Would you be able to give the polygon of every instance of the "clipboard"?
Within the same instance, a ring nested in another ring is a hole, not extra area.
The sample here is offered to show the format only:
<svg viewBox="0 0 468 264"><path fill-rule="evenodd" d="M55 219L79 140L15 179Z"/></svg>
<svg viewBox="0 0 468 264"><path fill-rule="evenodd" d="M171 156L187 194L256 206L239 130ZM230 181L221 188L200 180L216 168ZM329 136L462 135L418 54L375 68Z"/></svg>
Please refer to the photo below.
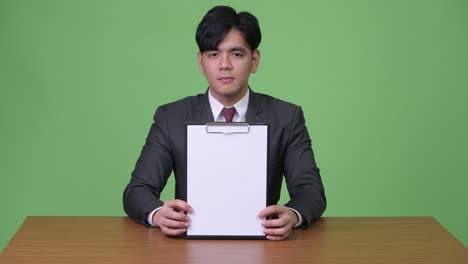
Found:
<svg viewBox="0 0 468 264"><path fill-rule="evenodd" d="M268 124L226 123L216 123L203 124L186 123L186 154L187 202L193 207L193 212L188 214L192 220L184 236L189 239L266 239L260 219L257 215L267 204L268 137L269 128Z"/></svg>

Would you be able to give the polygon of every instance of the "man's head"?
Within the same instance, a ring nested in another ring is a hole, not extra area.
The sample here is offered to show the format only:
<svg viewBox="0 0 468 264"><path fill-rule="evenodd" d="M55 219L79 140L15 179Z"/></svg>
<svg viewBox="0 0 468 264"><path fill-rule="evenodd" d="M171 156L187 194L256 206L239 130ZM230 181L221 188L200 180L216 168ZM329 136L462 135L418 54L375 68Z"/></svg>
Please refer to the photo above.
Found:
<svg viewBox="0 0 468 264"><path fill-rule="evenodd" d="M261 33L258 21L255 16L248 12L243 12L237 13L233 8L226 6L216 6L207 12L207 13L199 24L196 33L196 41L201 53L208 50L215 50L224 38L233 28L239 30L242 34L244 39L248 44L252 52L257 49L261 41Z"/></svg>
<svg viewBox="0 0 468 264"><path fill-rule="evenodd" d="M261 35L257 19L251 14L246 12L242 12L238 14L231 7L221 6L217 6L210 10L201 21L198 27L196 35L196 40L199 47L198 60L200 72L205 75L210 86L209 89L211 94L220 102L227 107L233 105L238 101L247 93L249 76L257 70L260 58L260 53L257 49L261 39Z"/></svg>

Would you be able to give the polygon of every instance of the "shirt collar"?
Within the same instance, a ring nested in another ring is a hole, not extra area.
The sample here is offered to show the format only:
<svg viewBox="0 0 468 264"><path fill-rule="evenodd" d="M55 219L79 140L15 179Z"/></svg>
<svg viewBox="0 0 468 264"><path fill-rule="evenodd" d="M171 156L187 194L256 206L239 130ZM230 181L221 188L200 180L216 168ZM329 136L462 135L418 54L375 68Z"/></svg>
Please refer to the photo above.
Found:
<svg viewBox="0 0 468 264"><path fill-rule="evenodd" d="M245 122L249 99L250 89L248 89L246 94L236 103L235 102L234 106L236 109L236 113L233 119L233 122ZM224 116L221 113L222 109L226 106L223 105L217 100L212 96L211 91L208 91L208 95L209 101L214 119L217 122L225 122Z"/></svg>

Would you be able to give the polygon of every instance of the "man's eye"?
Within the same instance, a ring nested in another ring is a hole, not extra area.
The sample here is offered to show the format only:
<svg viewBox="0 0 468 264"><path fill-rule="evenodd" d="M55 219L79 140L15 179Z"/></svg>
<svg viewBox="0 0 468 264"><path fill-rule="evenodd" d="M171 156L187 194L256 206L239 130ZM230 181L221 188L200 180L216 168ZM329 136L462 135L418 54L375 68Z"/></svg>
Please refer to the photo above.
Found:
<svg viewBox="0 0 468 264"><path fill-rule="evenodd" d="M242 57L242 53L235 52L237 53L233 53L232 56L235 57Z"/></svg>
<svg viewBox="0 0 468 264"><path fill-rule="evenodd" d="M219 54L215 53L212 53L208 54L208 57L215 57Z"/></svg>

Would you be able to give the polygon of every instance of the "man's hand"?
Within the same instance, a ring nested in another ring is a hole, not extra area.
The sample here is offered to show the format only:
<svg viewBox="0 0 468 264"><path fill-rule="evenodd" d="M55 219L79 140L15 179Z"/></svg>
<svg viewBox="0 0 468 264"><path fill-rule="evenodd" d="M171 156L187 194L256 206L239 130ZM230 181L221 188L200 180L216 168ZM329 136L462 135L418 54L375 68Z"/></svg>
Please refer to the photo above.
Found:
<svg viewBox="0 0 468 264"><path fill-rule="evenodd" d="M298 222L297 216L294 211L287 207L278 205L273 205L267 207L261 211L257 216L261 218L267 218L262 223L264 233L267 235L267 239L272 240L282 240L286 239L289 235L291 230Z"/></svg>
<svg viewBox="0 0 468 264"><path fill-rule="evenodd" d="M165 235L175 236L183 234L186 230L190 223L190 218L184 212L192 212L192 209L190 205L184 201L180 200L169 200L164 203L163 207L156 212L153 216L152 220L154 225L159 226L163 233L167 234Z"/></svg>

